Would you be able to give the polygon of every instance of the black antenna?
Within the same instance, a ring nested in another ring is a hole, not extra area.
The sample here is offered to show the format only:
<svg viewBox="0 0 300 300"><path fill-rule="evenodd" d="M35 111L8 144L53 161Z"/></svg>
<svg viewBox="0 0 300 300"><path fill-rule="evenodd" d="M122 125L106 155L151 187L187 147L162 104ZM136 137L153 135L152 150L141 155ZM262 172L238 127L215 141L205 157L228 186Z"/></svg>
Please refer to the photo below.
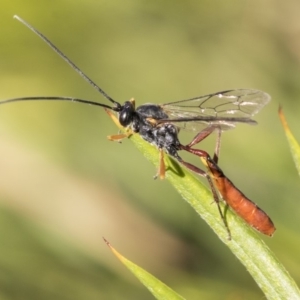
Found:
<svg viewBox="0 0 300 300"><path fill-rule="evenodd" d="M0 104L10 103L13 102L24 101L39 100L37 101L44 100L55 100L77 102L91 105L98 106L110 109L115 111L119 111L120 110L116 107L111 107L105 104L100 103L92 101L82 99L78 98L69 97L53 96L38 96L36 97L26 97L14 98L6 100L0 102Z"/></svg>
<svg viewBox="0 0 300 300"><path fill-rule="evenodd" d="M107 94L92 80L78 67L61 51L49 40L45 36L32 26L24 20L18 16L16 15L13 17L19 21L36 34L48 45L65 61L83 78L99 92L108 100L113 103L116 107L116 108L120 109L121 105L121 104L114 100ZM92 102L85 100L79 99L75 100L75 98L67 97L61 97L60 100L67 100L71 101L84 103L89 102L87 103L106 107L112 109L114 109L110 107L105 105L96 104L96 102ZM11 101L4 101L4 103L7 102L11 102L21 100L37 100L36 96L31 98L24 97L26 98L19 98L11 99ZM40 97L41 100L59 100L59 97Z"/></svg>

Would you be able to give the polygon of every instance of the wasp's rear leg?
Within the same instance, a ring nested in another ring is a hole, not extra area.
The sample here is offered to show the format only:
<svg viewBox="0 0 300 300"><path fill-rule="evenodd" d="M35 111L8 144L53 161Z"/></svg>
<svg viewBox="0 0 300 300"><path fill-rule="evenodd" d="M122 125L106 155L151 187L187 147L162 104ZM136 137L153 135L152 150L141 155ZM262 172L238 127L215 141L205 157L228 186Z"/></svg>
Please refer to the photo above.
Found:
<svg viewBox="0 0 300 300"><path fill-rule="evenodd" d="M176 156L176 159L183 165L190 170L201 176L206 178L209 184L214 200L214 201L217 205L218 210L225 227L228 234L228 240L231 240L231 233L224 214L221 208L220 203L220 199L217 192L216 188L213 183L213 179L212 178L213 174L208 173L197 167L183 160L180 156ZM206 162L210 159L211 159L208 153L202 150L196 149L190 149L186 146L182 146L182 149L189 151L191 153L198 155L204 164L204 165L208 166Z"/></svg>

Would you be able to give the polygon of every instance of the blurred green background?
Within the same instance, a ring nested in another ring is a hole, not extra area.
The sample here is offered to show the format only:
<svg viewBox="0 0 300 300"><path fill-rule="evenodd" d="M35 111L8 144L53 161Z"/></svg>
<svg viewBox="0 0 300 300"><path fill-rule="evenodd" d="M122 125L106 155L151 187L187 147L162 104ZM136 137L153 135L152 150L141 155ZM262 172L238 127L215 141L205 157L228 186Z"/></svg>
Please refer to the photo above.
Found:
<svg viewBox="0 0 300 300"><path fill-rule="evenodd" d="M137 104L149 102L160 103L178 100L233 88L255 88L271 93L272 101L255 119L260 123L255 127L240 124L235 130L223 134L220 166L239 188L271 216L278 229L272 239L262 237L298 283L300 282L299 181L277 113L278 105L282 105L290 126L298 140L300 140L299 118L300 106L300 26L299 19L300 3L296 1L155 1L121 0L55 1L13 1L2 0L0 15L0 75L1 99L23 96L54 95L73 96L105 102L98 93L81 78L56 54L35 35L11 16L17 14L39 29L112 97L120 102L135 97ZM103 235L124 255L162 280L188 299L262 299L262 293L245 269L190 207L181 198L167 181L154 181L155 168L126 139L121 145L107 141L106 136L118 132L102 109L73 103L25 102L1 106L0 117L0 299L153 299L152 295L115 259L103 241ZM209 152L213 150L215 138L211 137L200 146ZM181 139L186 142L192 137L189 133L181 133ZM188 161L199 164L198 160L188 155Z"/></svg>

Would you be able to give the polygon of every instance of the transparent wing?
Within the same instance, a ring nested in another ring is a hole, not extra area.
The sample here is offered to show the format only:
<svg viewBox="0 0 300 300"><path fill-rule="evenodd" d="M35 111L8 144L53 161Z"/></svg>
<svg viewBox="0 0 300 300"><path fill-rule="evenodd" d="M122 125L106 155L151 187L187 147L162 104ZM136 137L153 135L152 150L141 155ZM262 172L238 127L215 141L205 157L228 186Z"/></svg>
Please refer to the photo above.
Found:
<svg viewBox="0 0 300 300"><path fill-rule="evenodd" d="M189 130L198 131L209 126L215 126L223 130L227 130L235 127L237 123L257 124L251 118L263 108L271 99L269 95L261 91L249 89L237 89L224 91L180 101L172 102L161 105L162 109L168 114L169 118L168 120L160 120L159 123L172 122L176 122L176 126Z"/></svg>

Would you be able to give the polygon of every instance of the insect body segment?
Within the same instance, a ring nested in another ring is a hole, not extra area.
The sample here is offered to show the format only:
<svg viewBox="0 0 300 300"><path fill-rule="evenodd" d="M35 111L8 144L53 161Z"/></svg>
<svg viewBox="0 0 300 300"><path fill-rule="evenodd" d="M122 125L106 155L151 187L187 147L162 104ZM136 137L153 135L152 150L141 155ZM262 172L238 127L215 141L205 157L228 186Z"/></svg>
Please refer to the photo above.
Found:
<svg viewBox="0 0 300 300"><path fill-rule="evenodd" d="M211 177L214 184L216 188L219 192L222 197L231 208L243 219L251 226L260 232L268 236L272 236L276 229L272 221L266 213L262 210L253 202L249 199L227 178L223 172L215 162L209 157L201 157L202 162L207 166L209 175Z"/></svg>

